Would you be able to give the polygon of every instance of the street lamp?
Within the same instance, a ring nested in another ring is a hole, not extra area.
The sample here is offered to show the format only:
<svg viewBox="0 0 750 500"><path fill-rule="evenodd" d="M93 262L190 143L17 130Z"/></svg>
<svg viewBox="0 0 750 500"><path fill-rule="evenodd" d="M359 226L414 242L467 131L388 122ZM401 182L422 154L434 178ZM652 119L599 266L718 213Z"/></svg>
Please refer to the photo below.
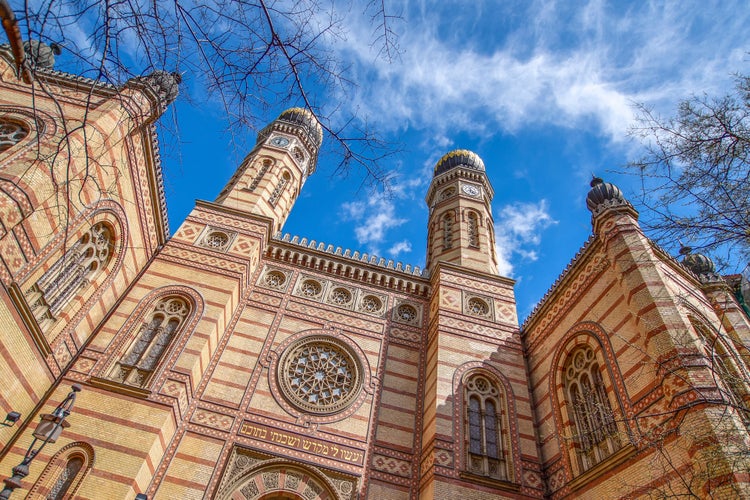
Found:
<svg viewBox="0 0 750 500"><path fill-rule="evenodd" d="M4 480L5 487L0 494L0 499L5 500L9 499L12 492L17 488L22 487L21 482L29 473L29 466L33 459L44 447L48 443L53 443L57 440L64 429L70 426L70 423L64 420L71 412L77 393L81 391L81 386L73 383L70 394L59 404L51 414L44 414L40 415L41 420L32 434L34 438L27 451L22 462L17 466L12 469L13 473L12 477ZM37 441L41 442L35 450L34 448Z"/></svg>

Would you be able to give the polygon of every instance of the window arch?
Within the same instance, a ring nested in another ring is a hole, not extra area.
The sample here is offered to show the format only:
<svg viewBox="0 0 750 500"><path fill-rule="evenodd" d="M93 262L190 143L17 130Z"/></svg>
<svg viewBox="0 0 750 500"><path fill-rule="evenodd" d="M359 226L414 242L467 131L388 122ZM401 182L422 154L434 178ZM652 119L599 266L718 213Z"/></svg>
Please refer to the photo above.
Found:
<svg viewBox="0 0 750 500"><path fill-rule="evenodd" d="M729 348L716 333L711 330L704 324L690 315L689 319L701 342L701 346L704 354L707 358L713 378L722 391L729 405L736 410L746 428L750 431L750 408L748 404L750 397L740 363L732 354Z"/></svg>
<svg viewBox="0 0 750 500"><path fill-rule="evenodd" d="M115 235L113 228L105 222L100 222L95 224L78 239L37 281L26 293L27 301L41 327L54 321L56 316L73 297L81 292L107 265L112 257L114 247Z"/></svg>
<svg viewBox="0 0 750 500"><path fill-rule="evenodd" d="M464 384L464 406L465 410L464 421L464 447L466 451L466 469L471 473L501 480L509 480L509 471L508 426L504 416L505 401L499 385L483 373L475 373L468 376Z"/></svg>
<svg viewBox="0 0 750 500"><path fill-rule="evenodd" d="M62 500L73 498L83 481L86 475L92 469L94 458L94 450L89 444L81 442L74 442L61 449L49 462L47 466L40 476L36 483L31 489L28 498L43 498L47 500Z"/></svg>
<svg viewBox="0 0 750 500"><path fill-rule="evenodd" d="M475 212L471 211L468 214L467 226L468 230L468 240L469 246L473 247L478 249L480 247L479 234L479 220L478 216Z"/></svg>
<svg viewBox="0 0 750 500"><path fill-rule="evenodd" d="M272 193L269 199L269 204L275 206L279 199L284 189L291 179L289 172L285 171L282 175Z"/></svg>
<svg viewBox="0 0 750 500"><path fill-rule="evenodd" d="M125 353L117 362L110 375L113 380L137 386L143 387L147 385L168 347L178 335L190 316L191 308L187 300L181 297L170 296L159 299L144 318L130 346Z"/></svg>
<svg viewBox="0 0 750 500"><path fill-rule="evenodd" d="M444 249L448 249L452 248L453 240L452 230L453 228L453 217L451 213L447 213L442 217L443 237L443 245Z"/></svg>
<svg viewBox="0 0 750 500"><path fill-rule="evenodd" d="M567 357L563 366L563 377L564 391L570 420L574 427L573 444L581 471L589 469L620 449L621 443L617 426L601 372L601 367L591 345L583 345L573 350Z"/></svg>
<svg viewBox="0 0 750 500"><path fill-rule="evenodd" d="M263 160L260 168L250 184L247 188L248 191L254 191L257 187L265 175L269 168L273 165L273 161L267 158Z"/></svg>

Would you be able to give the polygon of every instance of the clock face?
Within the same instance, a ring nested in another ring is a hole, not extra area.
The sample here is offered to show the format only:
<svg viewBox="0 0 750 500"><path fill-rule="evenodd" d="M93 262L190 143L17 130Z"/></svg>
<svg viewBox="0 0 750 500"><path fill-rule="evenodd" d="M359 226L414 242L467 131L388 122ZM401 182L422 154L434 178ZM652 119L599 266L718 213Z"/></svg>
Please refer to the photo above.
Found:
<svg viewBox="0 0 750 500"><path fill-rule="evenodd" d="M480 192L479 188L475 186L471 185L466 185L466 184L462 186L462 191L466 194L472 196L477 196Z"/></svg>
<svg viewBox="0 0 750 500"><path fill-rule="evenodd" d="M282 147L284 147L288 145L290 141L285 137L280 136L276 136L271 140L271 144L275 146Z"/></svg>

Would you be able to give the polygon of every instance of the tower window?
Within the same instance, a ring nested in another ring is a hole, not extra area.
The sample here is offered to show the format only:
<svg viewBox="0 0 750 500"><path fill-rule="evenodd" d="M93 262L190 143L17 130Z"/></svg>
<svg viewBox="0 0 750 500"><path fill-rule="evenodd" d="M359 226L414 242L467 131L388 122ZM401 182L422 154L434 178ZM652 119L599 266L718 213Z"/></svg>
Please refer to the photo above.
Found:
<svg viewBox="0 0 750 500"><path fill-rule="evenodd" d="M469 212L468 217L468 240L469 246L473 247L478 249L480 245L479 240L479 220L477 214L474 212Z"/></svg>
<svg viewBox="0 0 750 500"><path fill-rule="evenodd" d="M269 169L273 162L268 159L264 159L261 167L251 183L247 189L250 191L254 191L257 187L262 179Z"/></svg>
<svg viewBox="0 0 750 500"><path fill-rule="evenodd" d="M451 214L447 212L444 216L442 220L443 232L443 245L444 249L448 249L452 248L453 242L452 228L453 226L453 218Z"/></svg>
<svg viewBox="0 0 750 500"><path fill-rule="evenodd" d="M570 354L564 366L564 382L570 418L575 428L573 437L574 445L579 464L582 470L587 470L611 455L621 447L617 427L594 351L590 346L583 346Z"/></svg>
<svg viewBox="0 0 750 500"><path fill-rule="evenodd" d="M269 199L269 203L272 207L276 205L284 189L291 179L289 172L284 172L281 178L277 184Z"/></svg>

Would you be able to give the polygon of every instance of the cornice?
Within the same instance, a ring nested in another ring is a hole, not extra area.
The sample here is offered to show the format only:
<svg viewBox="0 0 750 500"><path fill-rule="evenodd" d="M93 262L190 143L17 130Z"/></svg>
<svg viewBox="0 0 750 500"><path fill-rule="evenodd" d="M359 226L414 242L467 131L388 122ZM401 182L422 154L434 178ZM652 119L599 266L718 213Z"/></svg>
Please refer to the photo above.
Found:
<svg viewBox="0 0 750 500"><path fill-rule="evenodd" d="M450 272L453 274L459 274L463 276L469 275L478 279L495 281L512 288L517 283L514 279L500 275L487 272L484 272L444 261L438 261L430 275L433 286L437 283L434 282L439 279L440 272Z"/></svg>
<svg viewBox="0 0 750 500"><path fill-rule="evenodd" d="M595 235L590 235L588 239L554 282L526 319L521 325L521 332L523 336L540 318L542 318L557 298L559 292L572 281L581 264L590 258L600 245L600 239Z"/></svg>
<svg viewBox="0 0 750 500"><path fill-rule="evenodd" d="M427 270L369 254L342 248L314 240L285 234L271 239L265 253L266 258L280 262L290 263L316 271L360 281L369 285L381 286L399 291L425 296L429 295L430 283Z"/></svg>

